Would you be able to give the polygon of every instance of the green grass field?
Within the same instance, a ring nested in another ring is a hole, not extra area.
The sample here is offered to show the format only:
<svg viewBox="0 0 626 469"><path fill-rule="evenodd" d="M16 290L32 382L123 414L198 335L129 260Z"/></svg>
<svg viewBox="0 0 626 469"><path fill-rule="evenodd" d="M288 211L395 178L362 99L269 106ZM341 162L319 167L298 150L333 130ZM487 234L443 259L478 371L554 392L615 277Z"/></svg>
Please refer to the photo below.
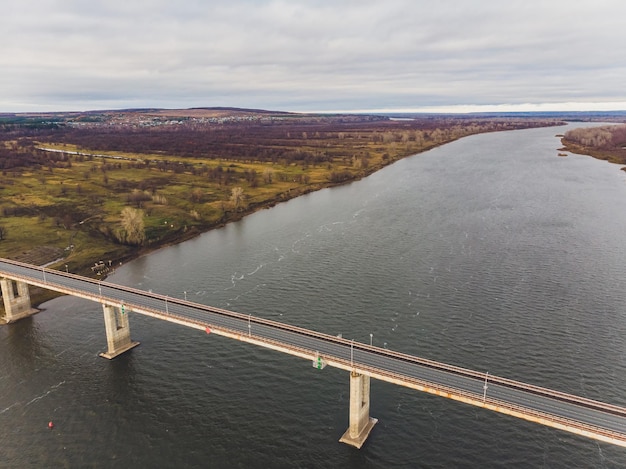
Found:
<svg viewBox="0 0 626 469"><path fill-rule="evenodd" d="M72 271L89 274L89 267L105 257L117 262L146 250L187 237L240 217L248 212L330 184L329 173L348 170L353 179L366 173L341 160L322 166L303 167L296 164L241 162L237 163L194 159L193 166L212 169L220 166L232 174L229 182L210 181L205 172L196 174L192 171L163 171L154 164L141 168L129 161L97 157L85 158L69 155L66 161L45 167L3 172L0 178L0 223L4 234L0 244L0 257L20 258L39 246L55 247L64 257L55 266L62 269L67 264ZM143 210L146 238L143 246L131 246L120 243L116 236L121 228L121 211L128 206ZM231 199L233 187L242 187L244 199L238 208ZM160 155L149 155L150 160L184 161L184 159ZM111 154L135 160L147 159L147 155ZM256 180L247 179L245 174L255 171ZM383 161L375 156L372 163L378 167ZM42 146L53 149L53 144L42 142ZM65 145L66 150L76 150Z"/></svg>

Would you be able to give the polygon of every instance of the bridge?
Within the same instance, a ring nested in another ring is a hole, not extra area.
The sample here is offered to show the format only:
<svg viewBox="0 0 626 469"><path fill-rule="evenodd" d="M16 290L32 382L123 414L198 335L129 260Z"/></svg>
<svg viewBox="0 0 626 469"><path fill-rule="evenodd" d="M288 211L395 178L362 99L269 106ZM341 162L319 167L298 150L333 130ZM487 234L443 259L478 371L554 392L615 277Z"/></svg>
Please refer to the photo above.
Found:
<svg viewBox="0 0 626 469"><path fill-rule="evenodd" d="M350 372L349 427L339 441L359 448L364 444L377 420L370 416L370 382L372 378L451 399L598 440L626 447L626 408L426 359L274 321L217 308L33 265L0 258L0 279L7 323L13 322L36 312L31 306L28 286L32 285L101 303L103 308L108 350L100 355L111 359L139 345L130 338L129 313L137 313L307 359L318 369L331 366Z"/></svg>

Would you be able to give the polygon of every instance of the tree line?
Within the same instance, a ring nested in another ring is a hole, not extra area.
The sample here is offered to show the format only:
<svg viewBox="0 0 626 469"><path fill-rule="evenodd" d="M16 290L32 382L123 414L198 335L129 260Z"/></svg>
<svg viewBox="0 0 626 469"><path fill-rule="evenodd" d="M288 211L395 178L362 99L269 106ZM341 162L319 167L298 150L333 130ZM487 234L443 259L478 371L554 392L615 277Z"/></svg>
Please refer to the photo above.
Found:
<svg viewBox="0 0 626 469"><path fill-rule="evenodd" d="M567 131L564 136L564 141L575 143L586 147L590 147L603 150L623 149L626 145L626 125L611 125L606 126L583 128L579 128Z"/></svg>

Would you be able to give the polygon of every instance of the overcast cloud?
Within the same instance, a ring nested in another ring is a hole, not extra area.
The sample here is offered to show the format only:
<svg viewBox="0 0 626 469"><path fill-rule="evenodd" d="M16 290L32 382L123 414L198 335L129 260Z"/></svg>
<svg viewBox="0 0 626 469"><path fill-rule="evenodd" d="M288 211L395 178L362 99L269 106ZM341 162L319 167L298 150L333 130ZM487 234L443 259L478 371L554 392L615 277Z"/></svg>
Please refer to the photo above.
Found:
<svg viewBox="0 0 626 469"><path fill-rule="evenodd" d="M206 106L229 106L300 111L401 109L466 110L483 109L605 109L626 109L626 2L620 0L512 0L505 1L435 0L291 0L168 0L24 0L4 2L0 13L0 112L105 109L140 107L180 108Z"/></svg>

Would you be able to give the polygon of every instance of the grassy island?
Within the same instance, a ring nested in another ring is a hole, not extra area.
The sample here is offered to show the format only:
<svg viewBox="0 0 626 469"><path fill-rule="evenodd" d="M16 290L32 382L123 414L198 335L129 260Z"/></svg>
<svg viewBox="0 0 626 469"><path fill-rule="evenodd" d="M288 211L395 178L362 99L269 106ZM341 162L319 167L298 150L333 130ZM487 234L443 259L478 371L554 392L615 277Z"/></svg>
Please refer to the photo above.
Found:
<svg viewBox="0 0 626 469"><path fill-rule="evenodd" d="M145 110L38 114L0 114L0 257L10 258L94 277L103 277L121 263L168 244L177 243L255 211L318 189L357 180L399 159L472 134L560 124L554 119L437 116L395 120L382 116L344 115L310 115L238 109L207 108L183 110ZM35 302L47 300L49 292L32 292Z"/></svg>

